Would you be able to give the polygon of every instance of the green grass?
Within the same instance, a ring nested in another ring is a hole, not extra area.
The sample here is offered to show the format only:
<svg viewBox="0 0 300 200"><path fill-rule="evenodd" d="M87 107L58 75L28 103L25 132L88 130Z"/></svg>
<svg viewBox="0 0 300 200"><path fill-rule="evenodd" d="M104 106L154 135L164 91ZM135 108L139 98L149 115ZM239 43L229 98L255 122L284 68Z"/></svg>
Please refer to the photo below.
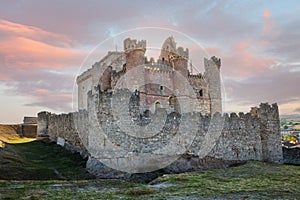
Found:
<svg viewBox="0 0 300 200"><path fill-rule="evenodd" d="M70 180L85 179L89 177L84 168L85 166L85 162L79 154L73 154L65 150L61 147L54 144L46 140L41 141L34 141L29 143L17 144L6 144L4 148L0 150L0 179L27 180L50 180L55 179Z"/></svg>
<svg viewBox="0 0 300 200"><path fill-rule="evenodd" d="M300 168L297 166L279 165L259 162L249 162L245 165L233 168L210 171L187 173L175 175L166 175L154 181L157 182L168 182L176 185L165 190L165 192L177 195L192 195L198 197L204 196L211 197L225 197L244 196L245 198L258 199L263 198L274 199L278 198L289 199L293 199L300 196L300 191L299 179L300 175Z"/></svg>
<svg viewBox="0 0 300 200"><path fill-rule="evenodd" d="M20 199L24 197L28 199L219 199L297 199L300 195L299 176L300 178L300 167L288 165L280 165L257 162L249 162L242 166L224 169L165 175L148 184L142 184L130 183L120 180L109 179L75 180L55 180L33 181L0 181L0 199Z"/></svg>
<svg viewBox="0 0 300 200"><path fill-rule="evenodd" d="M241 166L224 169L175 174L164 175L147 184L143 184L131 183L120 180L108 179L94 179L85 172L85 161L77 154L73 154L54 144L46 140L20 144L5 144L5 148L0 148L0 199L79 199L193 199L299 199L300 195L300 186L299 182L300 174L300 166L282 165L251 161L246 164Z"/></svg>

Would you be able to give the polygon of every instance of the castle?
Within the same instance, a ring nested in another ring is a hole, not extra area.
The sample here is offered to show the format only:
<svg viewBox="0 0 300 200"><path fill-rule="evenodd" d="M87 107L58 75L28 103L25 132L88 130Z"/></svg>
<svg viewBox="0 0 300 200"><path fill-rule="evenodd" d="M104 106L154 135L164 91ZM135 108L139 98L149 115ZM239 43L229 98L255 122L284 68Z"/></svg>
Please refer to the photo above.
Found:
<svg viewBox="0 0 300 200"><path fill-rule="evenodd" d="M193 106L192 111L204 113L213 113L217 112L222 113L220 74L221 61L214 56L209 60L205 58L204 62L205 66L205 70L204 74L191 74L188 69L189 52L187 48L185 51L182 47L177 47L173 37L168 37L164 42L161 49L161 53L156 63L152 57L149 61L145 56L146 46L146 40L139 41L128 38L124 40L124 52L110 52L99 62L94 64L92 68L78 76L77 80L78 88L78 110L87 109L87 95L90 90L94 95L97 88L103 91L114 89L119 79L129 71L132 73L130 78L139 79L143 79L138 81L131 81L132 85L128 86L133 91L139 91L140 105L141 112L150 111L154 112L155 108L162 107L167 109L169 113L177 110L177 98L182 98L182 93L174 94L180 87L180 83L181 79L186 79L191 86L198 104ZM138 66L141 66L138 71L131 71ZM175 72L179 72L182 77L176 76ZM147 83L141 86L137 82ZM161 82L163 85L156 83Z"/></svg>
<svg viewBox="0 0 300 200"><path fill-rule="evenodd" d="M188 69L189 50L177 47L173 37L168 37L162 46L160 55L156 62L151 57L149 60L145 57L146 41L138 41L130 39L124 39L124 52L109 52L103 59L96 63L88 70L77 77L78 91L78 112L57 115L47 112L38 112L38 134L48 134L50 139L56 141L61 145L70 150L80 152L88 157L87 167L88 171L100 177L109 178L124 178L131 174L147 172L162 168L166 172L175 173L200 169L220 167L249 160L254 160L274 162L282 162L282 155L279 114L277 104L264 103L257 107L253 107L249 113L240 113L222 114L222 107L220 75L221 60L215 57L204 59L205 72L201 74L192 74ZM145 170L140 164L149 167Z"/></svg>

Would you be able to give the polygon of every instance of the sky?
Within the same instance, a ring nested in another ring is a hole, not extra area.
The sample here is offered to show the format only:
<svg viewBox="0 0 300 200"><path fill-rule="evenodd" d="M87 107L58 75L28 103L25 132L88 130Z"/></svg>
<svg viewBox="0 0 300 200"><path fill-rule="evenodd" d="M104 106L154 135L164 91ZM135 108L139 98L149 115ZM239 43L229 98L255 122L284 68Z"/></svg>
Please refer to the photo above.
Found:
<svg viewBox="0 0 300 200"><path fill-rule="evenodd" d="M73 93L74 81L85 59L98 44L125 31L143 27L158 27L177 31L185 34L197 41L210 54L221 58L222 62L221 71L225 94L224 101L224 112L248 112L252 106L258 106L261 102L278 103L281 115L300 114L300 7L299 1L225 1L204 0L200 1L184 1L180 0L168 1L114 1L47 0L33 1L1 0L0 5L0 123L21 123L24 116L34 116L39 112L45 110L57 113L70 112L73 106ZM99 54L98 61L106 54ZM152 39L150 38L141 38L137 35L138 39ZM114 49L103 49L107 51Z"/></svg>

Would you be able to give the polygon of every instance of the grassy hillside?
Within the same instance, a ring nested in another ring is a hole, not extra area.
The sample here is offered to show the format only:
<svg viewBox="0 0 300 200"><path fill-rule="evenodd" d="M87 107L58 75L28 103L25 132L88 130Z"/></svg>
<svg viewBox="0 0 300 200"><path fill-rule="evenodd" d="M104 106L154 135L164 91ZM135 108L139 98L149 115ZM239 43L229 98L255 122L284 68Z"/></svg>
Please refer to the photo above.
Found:
<svg viewBox="0 0 300 200"><path fill-rule="evenodd" d="M28 199L100 199L298 199L300 195L299 176L300 178L300 168L296 166L280 165L270 164L258 162L249 162L245 165L233 168L169 175L165 175L155 180L149 184L135 184L113 179L75 180L64 181L60 180L34 181L0 181L0 199Z"/></svg>
<svg viewBox="0 0 300 200"><path fill-rule="evenodd" d="M13 180L38 180L61 179L65 180L76 179L85 179L89 177L85 170L85 160L83 160L79 154L72 154L61 147L46 140L40 140L38 141L34 139L21 137L17 133L18 125L0 125L0 140L2 144L0 148L0 179Z"/></svg>
<svg viewBox="0 0 300 200"><path fill-rule="evenodd" d="M281 165L251 161L244 165L232 168L167 175L160 177L148 184L142 184L130 183L119 180L107 179L91 179L91 176L87 174L84 168L85 162L78 154L73 154L66 151L61 147L44 140L18 144L6 144L4 148L0 148L0 199L79 199L193 199L297 199L300 195L300 187L299 183L300 171L300 166ZM18 136L7 135L2 137L9 138L8 141L18 141Z"/></svg>
<svg viewBox="0 0 300 200"><path fill-rule="evenodd" d="M65 150L61 147L47 141L43 140L44 141L34 141L29 143L17 144L6 144L5 147L0 150L0 179L27 180L38 180L61 179L65 180L76 179L86 179L88 174L85 171L85 162L79 154L73 154Z"/></svg>

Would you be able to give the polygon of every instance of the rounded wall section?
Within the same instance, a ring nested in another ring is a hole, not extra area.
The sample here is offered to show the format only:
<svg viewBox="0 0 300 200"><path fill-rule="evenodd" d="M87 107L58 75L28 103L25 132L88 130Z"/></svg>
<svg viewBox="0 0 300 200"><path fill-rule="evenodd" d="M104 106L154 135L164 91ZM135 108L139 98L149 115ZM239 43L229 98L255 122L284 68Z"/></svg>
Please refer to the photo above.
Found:
<svg viewBox="0 0 300 200"><path fill-rule="evenodd" d="M171 62L173 62L173 66L174 70L175 70L181 73L184 77L188 77L187 60L181 57L175 59Z"/></svg>
<svg viewBox="0 0 300 200"><path fill-rule="evenodd" d="M142 65L145 63L145 50L141 49L133 49L135 50L128 51L126 54L126 70L128 71L135 67Z"/></svg>

